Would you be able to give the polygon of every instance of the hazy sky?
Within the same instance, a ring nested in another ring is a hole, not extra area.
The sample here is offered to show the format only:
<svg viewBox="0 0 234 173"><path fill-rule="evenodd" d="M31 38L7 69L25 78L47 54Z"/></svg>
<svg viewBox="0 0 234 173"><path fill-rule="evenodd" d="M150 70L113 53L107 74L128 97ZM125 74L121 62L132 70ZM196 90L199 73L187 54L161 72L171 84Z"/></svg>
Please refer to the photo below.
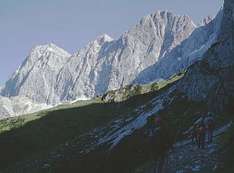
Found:
<svg viewBox="0 0 234 173"><path fill-rule="evenodd" d="M18 67L26 57L31 49L35 45L48 43L52 42L65 49L70 53L74 53L77 49L82 47L90 41L94 39L101 34L106 33L114 38L118 38L120 35L138 22L140 18L157 10L168 10L181 15L185 14L191 16L195 23L200 23L201 19L209 15L214 16L222 5L222 0L0 0L0 75L0 84L3 84Z"/></svg>

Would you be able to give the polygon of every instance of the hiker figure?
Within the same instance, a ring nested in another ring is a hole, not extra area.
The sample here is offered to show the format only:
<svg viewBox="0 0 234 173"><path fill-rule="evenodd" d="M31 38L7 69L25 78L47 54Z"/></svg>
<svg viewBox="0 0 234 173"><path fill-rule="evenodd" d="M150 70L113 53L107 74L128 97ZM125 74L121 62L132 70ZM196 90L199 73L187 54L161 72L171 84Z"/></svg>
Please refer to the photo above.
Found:
<svg viewBox="0 0 234 173"><path fill-rule="evenodd" d="M213 133L215 126L214 117L213 119L212 112L211 114L209 111L208 116L205 120L206 128L207 129L208 143L212 143L213 139Z"/></svg>
<svg viewBox="0 0 234 173"><path fill-rule="evenodd" d="M147 131L147 135L152 138L153 136L154 138L156 127L155 118L153 115L151 118L150 116L147 120L147 128L148 126Z"/></svg>
<svg viewBox="0 0 234 173"><path fill-rule="evenodd" d="M192 128L191 134L192 142L198 145L198 126L196 125L195 124Z"/></svg>
<svg viewBox="0 0 234 173"><path fill-rule="evenodd" d="M198 129L198 134L197 132L198 137L197 135L198 139L198 148L200 148L204 149L205 147L205 143L206 129L204 123L201 123Z"/></svg>

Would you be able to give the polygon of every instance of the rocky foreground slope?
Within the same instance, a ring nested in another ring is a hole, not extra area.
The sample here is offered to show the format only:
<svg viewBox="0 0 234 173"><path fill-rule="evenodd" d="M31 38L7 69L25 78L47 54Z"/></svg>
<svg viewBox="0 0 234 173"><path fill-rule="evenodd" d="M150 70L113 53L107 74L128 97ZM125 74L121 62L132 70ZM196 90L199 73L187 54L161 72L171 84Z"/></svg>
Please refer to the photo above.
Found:
<svg viewBox="0 0 234 173"><path fill-rule="evenodd" d="M224 4L224 10L220 33L218 36L217 41L204 55L204 59L197 63L191 66L188 71L184 78L180 81L177 87L181 92L185 93L190 98L194 100L200 100L207 101L210 109L217 111L222 111L231 104L231 100L234 95L234 2L231 0L226 0Z"/></svg>

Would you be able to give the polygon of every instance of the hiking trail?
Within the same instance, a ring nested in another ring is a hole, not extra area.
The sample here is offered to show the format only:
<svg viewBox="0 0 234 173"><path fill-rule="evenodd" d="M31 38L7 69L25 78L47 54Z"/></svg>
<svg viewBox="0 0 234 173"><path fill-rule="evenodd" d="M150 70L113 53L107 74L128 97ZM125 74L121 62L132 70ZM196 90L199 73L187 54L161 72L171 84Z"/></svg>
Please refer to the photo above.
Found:
<svg viewBox="0 0 234 173"><path fill-rule="evenodd" d="M205 149L199 149L197 145L190 139L185 139L187 140L180 141L175 144L173 149L169 152L166 163L165 164L165 173L207 173L207 172L211 173L215 171L221 163L220 162L220 157L218 140L218 136L223 135L232 125L232 123L229 123L214 131L214 139L212 144L207 144L205 145ZM152 163L152 162L137 170L136 173L154 173L155 163Z"/></svg>

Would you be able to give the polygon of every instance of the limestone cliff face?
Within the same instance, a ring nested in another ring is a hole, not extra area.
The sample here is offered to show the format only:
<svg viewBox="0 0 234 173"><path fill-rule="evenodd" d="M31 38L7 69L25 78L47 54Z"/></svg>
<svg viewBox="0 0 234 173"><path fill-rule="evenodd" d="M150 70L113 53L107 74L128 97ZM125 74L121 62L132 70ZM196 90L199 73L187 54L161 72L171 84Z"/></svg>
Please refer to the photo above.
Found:
<svg viewBox="0 0 234 173"><path fill-rule="evenodd" d="M195 26L192 20L187 16L180 16L164 11L158 11L141 19L141 21L118 39L114 40L107 35L100 36L75 54L71 55L53 44L38 46L31 52L20 68L8 81L2 91L2 95L7 97L18 96L27 97L38 103L53 105L66 101L89 98L103 94L108 91L117 89L133 83L139 84L148 83L163 78L165 79L192 64L199 59L215 40L220 26L220 14L213 20L200 27Z"/></svg>

